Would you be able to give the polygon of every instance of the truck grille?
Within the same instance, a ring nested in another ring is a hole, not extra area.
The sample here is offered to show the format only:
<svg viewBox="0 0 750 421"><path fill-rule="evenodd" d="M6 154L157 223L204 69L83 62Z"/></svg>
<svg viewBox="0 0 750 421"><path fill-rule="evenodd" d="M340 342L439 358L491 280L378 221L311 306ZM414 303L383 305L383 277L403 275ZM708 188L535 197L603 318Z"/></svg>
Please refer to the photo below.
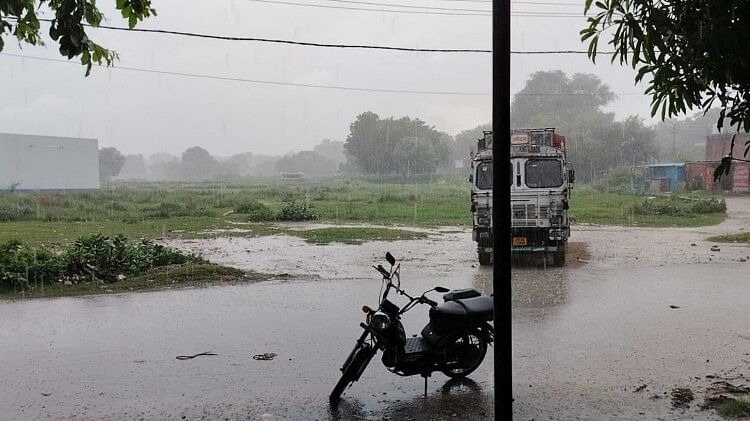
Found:
<svg viewBox="0 0 750 421"><path fill-rule="evenodd" d="M527 204L516 204L512 205L512 226L517 227L532 227L541 225L542 221L546 222L549 217L549 206L538 206L532 203Z"/></svg>

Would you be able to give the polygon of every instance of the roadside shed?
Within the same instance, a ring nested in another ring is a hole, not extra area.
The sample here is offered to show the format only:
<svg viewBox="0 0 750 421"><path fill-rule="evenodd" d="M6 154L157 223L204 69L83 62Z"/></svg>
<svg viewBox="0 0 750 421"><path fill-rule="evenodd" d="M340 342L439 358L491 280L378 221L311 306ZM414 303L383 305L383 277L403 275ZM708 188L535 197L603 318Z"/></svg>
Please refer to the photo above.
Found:
<svg viewBox="0 0 750 421"><path fill-rule="evenodd" d="M704 190L708 191L714 189L713 177L713 173L718 163L710 161L693 161L685 163L685 179L688 190Z"/></svg>
<svg viewBox="0 0 750 421"><path fill-rule="evenodd" d="M654 164L646 165L641 167L644 171L644 177L649 183L649 191L656 192L672 192L685 187L685 163L663 163L661 164Z"/></svg>

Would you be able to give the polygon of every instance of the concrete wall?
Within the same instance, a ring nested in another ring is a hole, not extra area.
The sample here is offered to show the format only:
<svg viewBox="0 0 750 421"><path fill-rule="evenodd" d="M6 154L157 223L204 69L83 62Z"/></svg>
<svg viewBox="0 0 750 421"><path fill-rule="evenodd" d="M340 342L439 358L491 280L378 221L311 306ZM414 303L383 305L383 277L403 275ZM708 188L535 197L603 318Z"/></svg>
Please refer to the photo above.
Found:
<svg viewBox="0 0 750 421"><path fill-rule="evenodd" d="M16 190L80 190L99 189L98 141L94 139L86 139L0 133L0 190L7 190L17 183Z"/></svg>

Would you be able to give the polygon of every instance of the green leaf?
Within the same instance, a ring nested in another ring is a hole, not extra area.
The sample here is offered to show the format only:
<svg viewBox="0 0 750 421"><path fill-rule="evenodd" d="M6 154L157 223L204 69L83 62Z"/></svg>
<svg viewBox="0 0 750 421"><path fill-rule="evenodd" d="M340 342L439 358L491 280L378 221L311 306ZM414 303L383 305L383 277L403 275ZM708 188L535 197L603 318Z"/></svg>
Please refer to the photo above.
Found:
<svg viewBox="0 0 750 421"><path fill-rule="evenodd" d="M129 17L128 22L129 28L132 29L136 26L137 22L137 18L134 14Z"/></svg>
<svg viewBox="0 0 750 421"><path fill-rule="evenodd" d="M714 172L714 182L719 181L723 176L728 175L731 168L732 162L732 158L728 156L721 159L720 164L716 168Z"/></svg>

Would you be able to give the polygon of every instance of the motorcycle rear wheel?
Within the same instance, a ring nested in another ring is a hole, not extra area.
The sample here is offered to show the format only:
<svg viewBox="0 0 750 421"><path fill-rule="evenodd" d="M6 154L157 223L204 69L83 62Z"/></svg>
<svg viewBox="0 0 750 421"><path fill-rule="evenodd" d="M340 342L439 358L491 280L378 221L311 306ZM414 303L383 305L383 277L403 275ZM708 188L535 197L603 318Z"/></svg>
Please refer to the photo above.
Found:
<svg viewBox="0 0 750 421"><path fill-rule="evenodd" d="M446 358L452 361L446 363L446 367L441 370L446 376L453 378L463 378L469 375L480 366L486 355L488 344L482 335L477 331L473 331L462 335L457 335L446 347Z"/></svg>
<svg viewBox="0 0 750 421"><path fill-rule="evenodd" d="M376 352L375 348L368 344L364 344L360 345L357 345L357 349L351 359L350 363L345 367L343 369L342 375L329 396L329 400L331 404L335 404L339 402L341 394L350 384L359 379L360 376Z"/></svg>

